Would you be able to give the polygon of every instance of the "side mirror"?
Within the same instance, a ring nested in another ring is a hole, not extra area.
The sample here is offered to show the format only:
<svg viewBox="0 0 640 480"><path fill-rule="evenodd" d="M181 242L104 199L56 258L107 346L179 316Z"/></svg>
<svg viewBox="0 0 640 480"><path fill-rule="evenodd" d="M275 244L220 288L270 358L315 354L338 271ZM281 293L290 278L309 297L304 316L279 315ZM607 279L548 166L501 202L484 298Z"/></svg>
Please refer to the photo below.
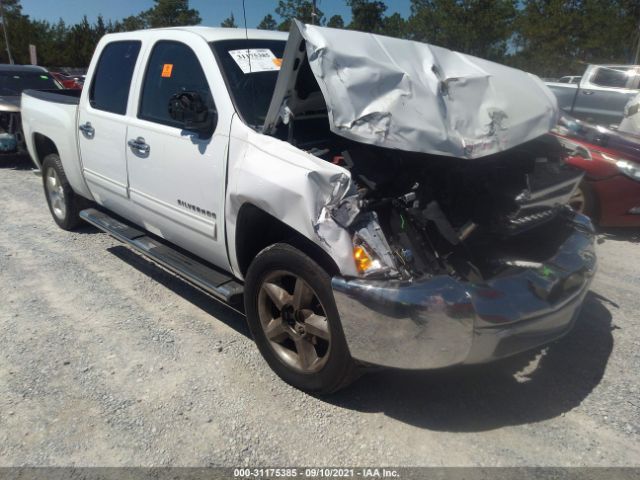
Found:
<svg viewBox="0 0 640 480"><path fill-rule="evenodd" d="M181 124L185 130L189 130L196 131L204 137L212 135L217 122L217 112L209 108L198 92L181 92L171 97L168 108L170 117Z"/></svg>

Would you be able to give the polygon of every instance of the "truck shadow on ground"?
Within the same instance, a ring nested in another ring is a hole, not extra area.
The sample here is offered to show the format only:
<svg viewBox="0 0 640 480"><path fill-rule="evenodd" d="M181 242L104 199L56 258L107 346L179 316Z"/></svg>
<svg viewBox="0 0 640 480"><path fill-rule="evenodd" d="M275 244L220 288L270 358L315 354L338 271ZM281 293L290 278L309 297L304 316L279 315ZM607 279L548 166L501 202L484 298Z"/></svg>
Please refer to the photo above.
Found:
<svg viewBox="0 0 640 480"><path fill-rule="evenodd" d="M34 165L29 156L25 155L3 154L0 160L0 168L5 169L10 169L23 171L28 170L34 170Z"/></svg>
<svg viewBox="0 0 640 480"><path fill-rule="evenodd" d="M399 421L422 428L441 431L466 432L484 431L511 425L519 425L554 418L577 407L601 381L613 346L611 313L596 295L589 293L581 314L573 330L567 336L544 349L487 365L455 368L429 372L416 372L381 370L364 376L352 386L324 400L341 407L364 412L380 412Z"/></svg>
<svg viewBox="0 0 640 480"><path fill-rule="evenodd" d="M168 272L149 260L135 253L125 246L120 245L106 249L111 253L145 275L151 278L211 316L227 325L246 337L251 338L245 317L240 313Z"/></svg>
<svg viewBox="0 0 640 480"><path fill-rule="evenodd" d="M74 235L75 234L86 235L105 234L102 231L90 224L86 223L81 223L78 227L73 230Z"/></svg>

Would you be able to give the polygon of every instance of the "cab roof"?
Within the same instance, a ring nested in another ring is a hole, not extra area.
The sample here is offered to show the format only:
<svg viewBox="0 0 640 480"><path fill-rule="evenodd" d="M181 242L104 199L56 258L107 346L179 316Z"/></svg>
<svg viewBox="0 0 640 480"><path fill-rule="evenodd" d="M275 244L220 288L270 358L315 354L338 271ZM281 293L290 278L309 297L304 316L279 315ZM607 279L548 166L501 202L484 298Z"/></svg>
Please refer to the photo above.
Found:
<svg viewBox="0 0 640 480"><path fill-rule="evenodd" d="M231 28L196 26L185 26L183 27L177 27L150 29L140 30L133 32L125 32L109 34L109 37L125 36L133 34L140 34L152 37L161 37L163 32L170 31L183 31L198 35L208 42L212 42L224 40L246 39L281 40L286 41L288 37L288 32L283 32L255 29Z"/></svg>

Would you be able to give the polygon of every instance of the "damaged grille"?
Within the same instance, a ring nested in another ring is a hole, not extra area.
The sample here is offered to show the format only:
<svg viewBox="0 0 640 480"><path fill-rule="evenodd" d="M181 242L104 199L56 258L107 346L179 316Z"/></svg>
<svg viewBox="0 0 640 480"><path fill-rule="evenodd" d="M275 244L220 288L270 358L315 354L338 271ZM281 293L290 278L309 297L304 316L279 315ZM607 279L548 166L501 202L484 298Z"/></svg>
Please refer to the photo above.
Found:
<svg viewBox="0 0 640 480"><path fill-rule="evenodd" d="M528 215L523 215L508 219L507 227L511 231L528 227L553 218L555 213L555 209L549 209L536 213Z"/></svg>
<svg viewBox="0 0 640 480"><path fill-rule="evenodd" d="M512 234L530 228L554 218L559 207L568 203L573 193L577 187L583 175L581 172L562 165L538 161L533 174L527 175L527 189L515 198L518 208L516 213L508 217L503 225L504 231Z"/></svg>

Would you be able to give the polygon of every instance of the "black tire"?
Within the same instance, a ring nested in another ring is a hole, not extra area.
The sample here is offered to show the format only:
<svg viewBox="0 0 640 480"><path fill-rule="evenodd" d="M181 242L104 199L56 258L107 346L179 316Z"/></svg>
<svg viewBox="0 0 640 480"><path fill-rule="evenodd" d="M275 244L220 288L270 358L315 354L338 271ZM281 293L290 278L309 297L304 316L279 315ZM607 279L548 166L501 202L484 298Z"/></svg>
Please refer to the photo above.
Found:
<svg viewBox="0 0 640 480"><path fill-rule="evenodd" d="M576 190L573 199L577 198L576 195L581 195L581 204L579 207L577 203L570 201L570 205L578 212L590 217L594 223L597 223L599 219L599 208L595 192L589 183L589 182L583 179Z"/></svg>
<svg viewBox="0 0 640 480"><path fill-rule="evenodd" d="M356 367L350 355L344 336L330 283L330 278L326 271L304 253L288 244L278 243L264 249L255 258L249 268L245 280L245 291L244 298L246 315L251 333L263 357L278 376L291 385L308 393L325 394L332 393L346 386L356 378ZM307 373L298 370L284 361L267 337L260 318L259 307L259 298L263 285L269 277L282 271L288 272L305 281L324 311L330 335L330 345L325 354L327 358L323 360L323 365L318 371Z"/></svg>
<svg viewBox="0 0 640 480"><path fill-rule="evenodd" d="M70 231L76 229L81 222L79 215L80 211L88 206L88 201L74 192L67 179L58 154L52 153L45 157L42 164L42 173L43 185L45 196L49 209L54 220L60 228ZM55 185L48 184L51 180L51 178L55 178Z"/></svg>

